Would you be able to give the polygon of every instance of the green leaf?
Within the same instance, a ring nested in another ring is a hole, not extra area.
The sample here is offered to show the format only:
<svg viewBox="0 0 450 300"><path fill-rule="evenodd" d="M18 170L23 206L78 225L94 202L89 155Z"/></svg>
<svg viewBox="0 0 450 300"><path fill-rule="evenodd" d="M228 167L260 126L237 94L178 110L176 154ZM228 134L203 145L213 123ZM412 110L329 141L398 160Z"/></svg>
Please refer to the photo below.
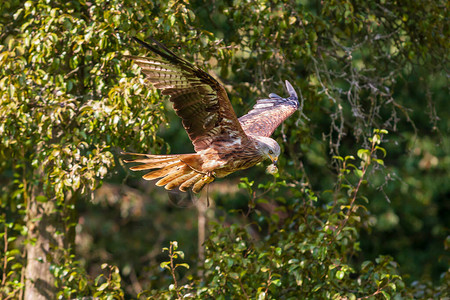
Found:
<svg viewBox="0 0 450 300"><path fill-rule="evenodd" d="M282 283L280 279L276 279L272 281L272 285L273 283L274 285L279 287L279 285L280 287Z"/></svg>
<svg viewBox="0 0 450 300"><path fill-rule="evenodd" d="M266 299L266 293L263 291L259 293L257 297L258 300L262 300Z"/></svg>
<svg viewBox="0 0 450 300"><path fill-rule="evenodd" d="M361 265L361 269L362 271L369 267L370 266L371 266L374 264L370 261L364 261Z"/></svg>
<svg viewBox="0 0 450 300"><path fill-rule="evenodd" d="M282 249L279 247L278 246L275 250L275 252L277 256L281 256L282 252Z"/></svg>
<svg viewBox="0 0 450 300"><path fill-rule="evenodd" d="M354 173L359 177L357 178L362 178L363 176L363 171L359 169L354 169Z"/></svg>
<svg viewBox="0 0 450 300"><path fill-rule="evenodd" d="M377 150L379 150L383 152L383 157L386 157L387 153L385 149L381 147L377 146L374 148Z"/></svg>
<svg viewBox="0 0 450 300"><path fill-rule="evenodd" d="M108 289L109 283L110 282L106 282L102 284L101 283L100 287L97 288L98 291L102 291L106 289L107 287Z"/></svg>
<svg viewBox="0 0 450 300"><path fill-rule="evenodd" d="M184 259L184 252L182 251L175 251L174 254L179 255L181 259Z"/></svg>
<svg viewBox="0 0 450 300"><path fill-rule="evenodd" d="M386 300L390 300L391 298L391 296L385 291L381 291L382 294Z"/></svg>
<svg viewBox="0 0 450 300"><path fill-rule="evenodd" d="M172 241L171 243L173 246L173 250L176 250L178 247L178 242L176 241Z"/></svg>
<svg viewBox="0 0 450 300"><path fill-rule="evenodd" d="M378 163L379 164L384 166L384 161L380 159L375 159L374 161Z"/></svg>
<svg viewBox="0 0 450 300"><path fill-rule="evenodd" d="M324 285L322 284L317 284L317 286L316 284L312 290L312 292L316 292L320 289L322 289L320 288Z"/></svg>
<svg viewBox="0 0 450 300"><path fill-rule="evenodd" d="M380 145L381 140L380 136L377 134L376 133L373 137L371 142L378 145L379 143Z"/></svg>
<svg viewBox="0 0 450 300"><path fill-rule="evenodd" d="M187 263L179 263L181 264L176 264L175 267L183 267L187 269L191 268L190 267Z"/></svg>
<svg viewBox="0 0 450 300"><path fill-rule="evenodd" d="M397 287L396 288L396 284L392 282L387 285L395 292Z"/></svg>
<svg viewBox="0 0 450 300"><path fill-rule="evenodd" d="M359 149L357 152L357 156L364 161L367 161L370 156L370 151L366 149Z"/></svg>
<svg viewBox="0 0 450 300"><path fill-rule="evenodd" d="M168 261L164 262L161 262L160 264L160 268L164 269L165 268L170 270L170 262Z"/></svg>
<svg viewBox="0 0 450 300"><path fill-rule="evenodd" d="M347 167L355 169L359 169L353 164L350 163L346 165Z"/></svg>

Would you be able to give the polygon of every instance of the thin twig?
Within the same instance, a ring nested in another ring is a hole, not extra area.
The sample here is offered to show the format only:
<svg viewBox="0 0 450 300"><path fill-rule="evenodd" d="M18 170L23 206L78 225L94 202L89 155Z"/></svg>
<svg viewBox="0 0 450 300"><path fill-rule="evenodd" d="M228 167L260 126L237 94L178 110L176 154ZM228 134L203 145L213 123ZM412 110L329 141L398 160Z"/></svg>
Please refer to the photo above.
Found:
<svg viewBox="0 0 450 300"><path fill-rule="evenodd" d="M360 188L363 181L366 173L370 164L371 163L365 163L363 169L362 168L362 173L357 185L354 191L353 196L350 202L350 206L348 210L344 219L339 227L339 228L334 236L334 239L331 240L330 243L334 241L341 232L345 226L348 221L353 210L354 205ZM371 150L369 155L369 159L370 159L375 151L375 142L372 142L372 145Z"/></svg>
<svg viewBox="0 0 450 300"><path fill-rule="evenodd" d="M174 255L173 254L173 243L170 244L169 253L170 263L171 267L170 269L172 277L174 281L174 285L176 293L177 293L178 299L182 299L181 294L178 289L178 285L175 274L175 268L173 260Z"/></svg>
<svg viewBox="0 0 450 300"><path fill-rule="evenodd" d="M246 298L246 299L250 299L250 298L246 292L244 288L240 277L239 280L238 279L241 289L243 292Z"/></svg>

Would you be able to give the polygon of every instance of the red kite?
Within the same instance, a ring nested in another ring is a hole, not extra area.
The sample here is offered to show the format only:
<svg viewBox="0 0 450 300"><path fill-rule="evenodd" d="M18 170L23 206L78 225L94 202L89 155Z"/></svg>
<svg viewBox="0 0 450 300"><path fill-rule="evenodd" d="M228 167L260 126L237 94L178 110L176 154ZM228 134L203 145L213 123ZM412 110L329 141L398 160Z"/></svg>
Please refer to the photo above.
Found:
<svg viewBox="0 0 450 300"><path fill-rule="evenodd" d="M233 172L251 167L265 159L270 159L275 166L281 151L278 143L269 137L279 125L299 108L299 103L297 95L291 84L286 80L286 87L289 94L289 98L283 98L273 93L269 94L269 99L258 100L254 107L244 116L237 118L224 87L210 75L183 59L177 56L162 44L156 41L154 47L136 38L136 41L159 56L146 58L147 57L127 56L139 65L155 88L162 90L162 94L170 96L170 100L177 115L182 119L182 123L192 142L196 153L188 154L159 155L128 153L123 154L137 155L142 158L124 161L142 164L129 168L134 171L156 169L142 177L147 180L161 178L156 184L170 190L178 186L180 191L185 191L192 186L193 192L197 193L207 184L211 182L216 178L222 178Z"/></svg>

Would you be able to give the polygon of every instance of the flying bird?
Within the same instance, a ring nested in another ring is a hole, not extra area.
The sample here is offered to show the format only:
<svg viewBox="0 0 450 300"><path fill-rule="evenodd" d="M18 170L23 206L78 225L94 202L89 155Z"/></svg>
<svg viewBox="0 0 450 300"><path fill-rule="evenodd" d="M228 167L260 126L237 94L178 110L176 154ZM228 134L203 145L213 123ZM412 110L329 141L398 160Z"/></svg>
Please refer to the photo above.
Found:
<svg viewBox="0 0 450 300"><path fill-rule="evenodd" d="M275 172L280 150L280 145L270 137L276 128L299 108L299 103L297 95L291 84L286 80L286 86L289 97L283 98L273 93L269 94L269 99L258 100L251 111L238 119L223 86L209 74L176 55L162 44L154 40L151 45L134 37L134 40L154 53L153 57L125 56L137 64L146 75L148 81L156 88L161 90L163 95L170 95L170 100L177 115L182 119L182 123L193 145L196 153L186 154L158 155L130 153L122 153L126 155L136 155L137 159L125 160L126 163L141 163L130 168L132 171L153 170L142 177L147 180L161 179L156 182L156 186L164 186L168 191L177 187L184 192L191 188L194 193L200 192L204 186L217 178L221 178L239 170L248 168L266 159L270 159L273 163L271 170Z"/></svg>

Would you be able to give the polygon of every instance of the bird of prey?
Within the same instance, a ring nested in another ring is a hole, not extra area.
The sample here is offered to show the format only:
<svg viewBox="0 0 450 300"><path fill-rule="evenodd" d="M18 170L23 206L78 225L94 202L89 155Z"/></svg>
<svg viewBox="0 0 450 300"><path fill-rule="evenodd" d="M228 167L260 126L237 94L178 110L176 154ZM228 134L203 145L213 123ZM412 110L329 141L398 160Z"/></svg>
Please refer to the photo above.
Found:
<svg viewBox="0 0 450 300"><path fill-rule="evenodd" d="M132 171L153 170L142 177L147 180L160 179L156 182L156 186L164 186L168 191L177 187L184 192L191 187L194 193L200 192L205 185L211 182L216 178L222 178L233 172L251 167L265 159L270 159L273 164L271 169L275 172L280 151L280 147L276 141L270 137L276 128L299 108L299 103L297 95L291 84L286 80L286 87L290 97L283 98L273 93L269 94L269 99L258 100L251 111L238 119L223 86L209 74L176 55L161 43L153 40L151 45L134 37L137 42L155 53L150 57L126 56L135 62L146 75L148 81L156 88L161 90L163 95L170 95L170 100L176 113L182 120L182 124L194 146L196 153L186 154L159 155L128 153L122 154L139 156L138 158L124 161L141 164L130 168Z"/></svg>

